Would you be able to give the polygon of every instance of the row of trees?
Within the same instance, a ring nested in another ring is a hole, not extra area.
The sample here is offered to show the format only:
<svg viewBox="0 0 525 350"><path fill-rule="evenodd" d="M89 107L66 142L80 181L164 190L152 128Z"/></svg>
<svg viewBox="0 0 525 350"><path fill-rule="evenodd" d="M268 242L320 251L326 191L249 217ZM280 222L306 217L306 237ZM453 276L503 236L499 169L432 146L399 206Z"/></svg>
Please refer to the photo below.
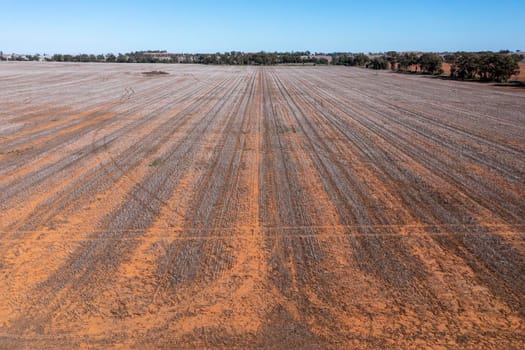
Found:
<svg viewBox="0 0 525 350"><path fill-rule="evenodd" d="M370 62L370 57L362 53L358 53L360 54L333 54L332 57L332 64L336 65L353 66L360 66L364 67L365 66Z"/></svg>
<svg viewBox="0 0 525 350"><path fill-rule="evenodd" d="M363 53L352 55L354 54L333 55L333 64L337 65L354 66L359 66L377 70L382 69L389 69L406 72L414 70L432 74L441 73L442 60L439 55L431 53L425 53L421 55L418 55L414 53L406 53L402 54L392 51L384 54L374 55L369 56Z"/></svg>
<svg viewBox="0 0 525 350"><path fill-rule="evenodd" d="M279 53L275 52L271 53L265 52L251 53L247 53L232 51L232 52L209 54L202 54L196 55L192 63L209 64L243 65L265 65L288 64L304 64L308 63L313 64L328 64L329 62L327 58L323 57L319 57L312 55L308 51L304 52L291 52Z"/></svg>
<svg viewBox="0 0 525 350"><path fill-rule="evenodd" d="M123 54L101 54L97 55L91 54L68 55L56 54L52 56L28 55L13 55L5 56L0 51L0 60L43 60L65 62L107 62L130 63L185 63L231 65L266 65L289 64L328 64L350 66L358 66L373 69L389 69L402 72L419 72L429 74L443 74L442 64L444 62L450 65L450 77L460 79L477 79L487 81L505 81L519 73L519 62L525 57L521 54L513 54L509 51L469 53L464 52L442 55L431 53L400 53L392 51L381 54L365 54L335 53L327 55L317 54L312 55L309 51L301 52L267 53L269 52L247 53L234 51L222 53L208 54L171 54L164 51L139 51Z"/></svg>
<svg viewBox="0 0 525 350"><path fill-rule="evenodd" d="M519 74L519 62L525 58L522 54L511 54L507 51L503 51L498 53L490 52L469 53L461 52L452 54L442 55L431 53L415 54L417 53L399 53L391 51L384 54L369 55L361 54L334 54L332 63L336 65L357 66L373 69L389 69L402 72L419 72L429 74L443 74L443 62L450 64L450 77L460 79L474 79L486 81L507 81L513 76Z"/></svg>
<svg viewBox="0 0 525 350"><path fill-rule="evenodd" d="M77 55L65 55L57 54L52 56L51 60L61 62L108 62L131 63L186 63L207 64L230 65L265 65L288 64L302 64L306 63L317 64L329 64L328 58L322 57L318 57L311 55L308 51L304 52L269 53L265 52L253 53L246 53L234 51L230 52L210 54L171 54L161 51L142 51L115 55L111 54L103 55L89 55L85 54Z"/></svg>
<svg viewBox="0 0 525 350"><path fill-rule="evenodd" d="M442 58L438 54L432 53L424 53L420 55L413 53L406 53L400 54L396 52L389 52L385 54L385 58L389 63L391 69L405 72L414 70L430 74L442 74Z"/></svg>
<svg viewBox="0 0 525 350"><path fill-rule="evenodd" d="M125 54L120 53L117 55L111 54L101 54L97 55L91 54L81 54L77 55L61 54L56 54L52 56L51 61L64 62L104 62L131 63L161 63L167 61L159 57L154 56L143 51L144 52L133 52ZM173 63L176 61L169 61L168 63Z"/></svg>
<svg viewBox="0 0 525 350"><path fill-rule="evenodd" d="M9 59L11 60L18 61L37 61L41 59L41 56L38 54L34 54L36 55L10 55ZM1 50L0 53L0 61L4 61L8 60L8 56L5 56Z"/></svg>
<svg viewBox="0 0 525 350"><path fill-rule="evenodd" d="M515 54L511 55L503 53L484 52L478 53L470 53L463 52L444 56L445 61L450 64L450 73L451 77L462 79L478 79L484 81L505 81L509 80L511 76L519 74L519 62L523 59L522 55Z"/></svg>

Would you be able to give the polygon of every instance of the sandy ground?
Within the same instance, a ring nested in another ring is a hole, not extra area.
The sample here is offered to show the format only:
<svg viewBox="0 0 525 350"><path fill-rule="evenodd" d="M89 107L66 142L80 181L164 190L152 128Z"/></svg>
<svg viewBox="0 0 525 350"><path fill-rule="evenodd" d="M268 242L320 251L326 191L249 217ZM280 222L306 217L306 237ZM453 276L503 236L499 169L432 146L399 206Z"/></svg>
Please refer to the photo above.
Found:
<svg viewBox="0 0 525 350"><path fill-rule="evenodd" d="M0 349L147 348L432 349L522 349L525 339L525 94L522 90L344 67L223 67L180 65L1 63L0 72ZM160 69L170 74L157 76L141 73Z"/></svg>

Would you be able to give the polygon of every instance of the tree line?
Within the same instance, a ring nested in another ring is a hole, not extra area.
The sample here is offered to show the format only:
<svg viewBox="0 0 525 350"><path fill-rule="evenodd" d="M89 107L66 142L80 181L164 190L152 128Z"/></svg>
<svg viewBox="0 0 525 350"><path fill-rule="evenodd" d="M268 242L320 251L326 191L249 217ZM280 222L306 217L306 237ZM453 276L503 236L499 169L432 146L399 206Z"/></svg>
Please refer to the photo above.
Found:
<svg viewBox="0 0 525 350"><path fill-rule="evenodd" d="M379 70L380 69L389 69L402 72L417 71L432 74L442 73L442 59L438 54L432 53L425 53L421 54L411 53L400 53L392 51L382 54L373 54L367 55L362 53L356 54L334 54L333 59L333 64L337 65L354 66L362 67Z"/></svg>
<svg viewBox="0 0 525 350"><path fill-rule="evenodd" d="M332 63L336 65L357 66L373 69L389 69L400 72L418 72L426 74L443 74L443 63L450 64L450 78L466 80L496 81L500 82L509 80L513 76L519 74L520 70L519 64L524 58L523 54L512 54L507 50L496 53L494 52L460 52L448 54L424 53L420 54L412 53L400 53L391 51L383 54L333 54L333 58Z"/></svg>
<svg viewBox="0 0 525 350"><path fill-rule="evenodd" d="M204 64L247 65L267 65L290 64L328 64L329 62L326 57L320 57L317 55L313 55L308 51L302 52L266 53L268 52L247 53L232 51L232 52L209 54L199 54L195 56L192 63Z"/></svg>
<svg viewBox="0 0 525 350"><path fill-rule="evenodd" d="M206 54L171 54L164 51L140 51L116 55L112 54L101 55L87 54L72 55L68 54L56 54L46 60L60 62L94 62L139 63L183 63L227 65L266 65L289 64L329 64L327 57L318 57L312 54L308 51L302 52L266 53L268 52L248 53L234 51L222 53Z"/></svg>
<svg viewBox="0 0 525 350"><path fill-rule="evenodd" d="M450 64L450 73L451 77L462 79L476 79L484 81L506 81L512 76L520 73L519 62L523 59L522 55L515 54L511 55L502 53L485 52L481 53L472 53L463 52L450 55L445 55L444 61Z"/></svg>
<svg viewBox="0 0 525 350"><path fill-rule="evenodd" d="M172 54L165 51L140 51L123 54L81 54L77 55L63 54L56 54L52 56L28 55L14 55L6 56L0 52L0 60L41 60L63 62L104 62L127 63L186 63L216 65L267 65L290 64L338 65L362 67L371 69L382 70L388 69L399 72L416 72L426 74L443 74L443 62L450 65L450 78L459 79L491 81L507 81L513 76L519 74L519 62L524 58L523 54L513 53L507 50L498 52L462 52L442 54L432 53L417 53L411 52L401 53L393 51L377 54L349 53L313 54L309 51L287 52L269 52L247 53L237 51L209 54Z"/></svg>

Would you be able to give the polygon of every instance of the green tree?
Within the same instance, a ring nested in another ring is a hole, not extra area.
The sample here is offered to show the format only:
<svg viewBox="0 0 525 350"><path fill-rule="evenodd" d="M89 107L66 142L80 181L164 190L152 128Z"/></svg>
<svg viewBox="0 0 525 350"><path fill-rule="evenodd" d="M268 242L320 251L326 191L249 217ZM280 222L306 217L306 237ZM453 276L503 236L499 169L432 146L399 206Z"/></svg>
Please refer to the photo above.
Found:
<svg viewBox="0 0 525 350"><path fill-rule="evenodd" d="M419 57L418 64L419 62L420 70L423 72L434 74L442 71L442 60L440 56L436 54L430 53L425 53Z"/></svg>
<svg viewBox="0 0 525 350"><path fill-rule="evenodd" d="M369 57L366 55L362 53L361 53L354 55L353 60L354 65L359 66L366 66L370 61Z"/></svg>
<svg viewBox="0 0 525 350"><path fill-rule="evenodd" d="M399 59L399 55L397 52L393 51L390 51L385 54L385 58L388 63L389 63L391 70L396 70L398 63Z"/></svg>
<svg viewBox="0 0 525 350"><path fill-rule="evenodd" d="M471 53L459 52L448 58L451 63L451 76L461 79L478 79L488 81L507 81L514 75L519 74L519 62L518 57L504 53L483 52L479 53Z"/></svg>
<svg viewBox="0 0 525 350"><path fill-rule="evenodd" d="M388 62L382 57L377 57L373 59L372 59L368 66L369 68L377 70L383 69L387 69L388 65Z"/></svg>
<svg viewBox="0 0 525 350"><path fill-rule="evenodd" d="M517 62L510 55L504 54L493 54L488 57L489 66L488 71L488 79L495 81L508 81L511 76L519 74L519 66Z"/></svg>
<svg viewBox="0 0 525 350"><path fill-rule="evenodd" d="M122 63L127 62L128 62L128 56L126 55L122 55L124 54L119 53L117 57L116 62Z"/></svg>

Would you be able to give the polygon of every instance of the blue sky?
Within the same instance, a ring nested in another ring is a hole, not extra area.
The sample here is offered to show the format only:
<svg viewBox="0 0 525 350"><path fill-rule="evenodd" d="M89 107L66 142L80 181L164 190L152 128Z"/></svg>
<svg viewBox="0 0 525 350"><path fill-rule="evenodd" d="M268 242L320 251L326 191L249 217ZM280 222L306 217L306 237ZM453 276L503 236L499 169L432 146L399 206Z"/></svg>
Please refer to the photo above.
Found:
<svg viewBox="0 0 525 350"><path fill-rule="evenodd" d="M410 50L435 51L520 49L525 51L525 0L420 1L406 0L394 1L380 0L370 1L336 0L320 1L298 0L280 1L198 0L173 1L161 0L139 1L131 0L125 1L97 0L75 1L50 0L44 1L0 0L0 51L23 53L113 53L152 49L163 49L174 52L272 51L309 50L313 52L351 51L356 52L403 51Z"/></svg>

